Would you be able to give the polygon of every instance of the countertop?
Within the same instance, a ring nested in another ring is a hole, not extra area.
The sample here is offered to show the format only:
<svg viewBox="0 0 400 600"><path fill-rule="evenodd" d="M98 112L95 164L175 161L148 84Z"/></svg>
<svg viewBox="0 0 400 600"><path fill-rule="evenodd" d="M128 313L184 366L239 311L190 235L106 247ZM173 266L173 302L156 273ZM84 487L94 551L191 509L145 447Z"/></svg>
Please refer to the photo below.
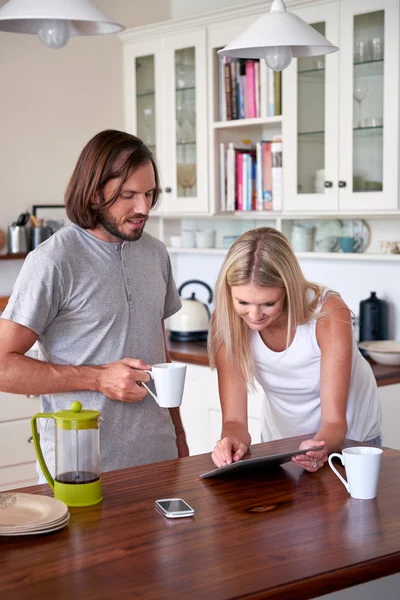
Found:
<svg viewBox="0 0 400 600"><path fill-rule="evenodd" d="M169 340L169 332L167 332L167 344L172 360L179 361L202 366L209 366L206 342L173 342ZM377 382L377 387L400 383L400 366L390 366L377 364L370 360L371 367Z"/></svg>
<svg viewBox="0 0 400 600"><path fill-rule="evenodd" d="M169 333L167 330L167 343L172 360L203 366L209 366L207 347L207 342L173 342L169 340ZM393 384L400 383L400 366L393 366L379 365L370 360L373 373L377 382L378 387ZM0 297L0 312L5 308L8 298L6 297Z"/></svg>
<svg viewBox="0 0 400 600"><path fill-rule="evenodd" d="M371 501L353 500L327 465L310 475L292 462L273 469L254 470L241 477L232 475L208 480L199 479L198 475L213 468L210 455L206 454L105 473L102 478L104 500L100 505L70 509L71 517L68 526L56 532L39 535L1 538L0 596L2 600L26 599L39 600L56 596L58 600L81 598L88 600L115 600L133 598L186 600L190 598L223 600L245 598L249 600L273 599L304 600L398 572L400 561L400 451L385 448L382 459L378 497ZM153 507L155 499L182 496L195 510L194 518L166 519ZM295 450L304 436L254 445L251 452L252 457L270 455ZM22 492L53 495L48 485L25 488Z"/></svg>

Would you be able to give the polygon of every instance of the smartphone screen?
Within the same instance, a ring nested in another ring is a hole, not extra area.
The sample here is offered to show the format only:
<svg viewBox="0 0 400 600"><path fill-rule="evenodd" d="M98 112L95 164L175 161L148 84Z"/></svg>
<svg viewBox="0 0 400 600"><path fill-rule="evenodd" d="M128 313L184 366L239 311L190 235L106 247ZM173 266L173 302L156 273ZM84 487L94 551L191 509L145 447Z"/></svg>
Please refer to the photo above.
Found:
<svg viewBox="0 0 400 600"><path fill-rule="evenodd" d="M192 516L194 513L194 509L181 498L172 498L170 499L162 499L155 502L157 508L165 515L169 517L175 517Z"/></svg>

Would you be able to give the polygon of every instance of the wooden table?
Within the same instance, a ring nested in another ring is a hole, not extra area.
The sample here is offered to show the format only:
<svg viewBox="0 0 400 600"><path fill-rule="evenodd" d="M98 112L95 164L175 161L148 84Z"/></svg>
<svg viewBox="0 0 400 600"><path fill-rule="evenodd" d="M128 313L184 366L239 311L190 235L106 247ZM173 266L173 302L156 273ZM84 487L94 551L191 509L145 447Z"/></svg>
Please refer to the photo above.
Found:
<svg viewBox="0 0 400 600"><path fill-rule="evenodd" d="M167 334L167 341L169 352L173 361L179 361L202 366L209 366L207 347L207 342L172 342ZM378 387L400 383L400 366L395 366L381 365L369 360Z"/></svg>
<svg viewBox="0 0 400 600"><path fill-rule="evenodd" d="M301 600L395 573L400 571L400 451L384 449L379 492L377 500L363 501L352 499L327 465L315 474L310 474L291 463L262 474L258 472L238 478L199 480L197 475L213 467L208 454L103 474L104 501L101 505L72 509L69 526L57 532L30 537L0 538L0 599L43 600L54 596L58 599L113 600L133 598L156 599L198 599L215 600L231 598ZM167 497L182 497L197 510L194 518L168 520L155 510L154 500ZM257 456L291 450L298 447L301 437L255 445L251 455ZM50 494L48 486L36 486L23 491Z"/></svg>

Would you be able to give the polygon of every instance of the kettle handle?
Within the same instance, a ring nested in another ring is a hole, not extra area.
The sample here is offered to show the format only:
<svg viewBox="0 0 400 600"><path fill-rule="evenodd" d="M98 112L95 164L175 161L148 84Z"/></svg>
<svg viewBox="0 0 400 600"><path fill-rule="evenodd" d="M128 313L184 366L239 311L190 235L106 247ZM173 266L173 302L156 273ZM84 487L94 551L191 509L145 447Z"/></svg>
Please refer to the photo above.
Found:
<svg viewBox="0 0 400 600"><path fill-rule="evenodd" d="M36 420L39 418L54 418L54 415L50 413L38 413L31 418L31 426L33 442L39 464L46 479L52 489L54 490L54 480L50 473L46 464L43 456L42 451L40 444Z"/></svg>
<svg viewBox="0 0 400 600"><path fill-rule="evenodd" d="M204 282L199 280L189 280L180 285L178 292L179 296L181 296L181 293L184 287L190 284L199 284L203 286L208 290L209 294L208 303L211 303L213 299L213 294L212 290L210 286Z"/></svg>

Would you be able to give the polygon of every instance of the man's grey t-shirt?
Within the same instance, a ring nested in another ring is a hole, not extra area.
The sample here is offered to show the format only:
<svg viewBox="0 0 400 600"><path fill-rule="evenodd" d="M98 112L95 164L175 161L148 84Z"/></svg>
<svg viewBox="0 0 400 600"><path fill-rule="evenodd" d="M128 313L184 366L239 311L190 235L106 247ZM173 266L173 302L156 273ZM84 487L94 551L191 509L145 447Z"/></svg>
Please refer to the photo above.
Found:
<svg viewBox="0 0 400 600"><path fill-rule="evenodd" d="M127 357L142 359L150 365L166 361L161 322L179 310L181 303L173 280L168 253L163 243L146 233L138 240L121 244L105 242L75 225L69 225L60 230L28 255L14 287L10 300L2 317L30 328L38 334L39 359L60 365L105 365ZM101 472L176 458L177 453L175 432L168 409L160 408L149 394L141 401L133 403L111 400L99 392L82 391L42 395L42 411L49 413L69 408L72 401L79 400L85 408L99 410L104 421L100 424ZM51 418L41 423L41 446L50 471L54 473L54 424Z"/></svg>

